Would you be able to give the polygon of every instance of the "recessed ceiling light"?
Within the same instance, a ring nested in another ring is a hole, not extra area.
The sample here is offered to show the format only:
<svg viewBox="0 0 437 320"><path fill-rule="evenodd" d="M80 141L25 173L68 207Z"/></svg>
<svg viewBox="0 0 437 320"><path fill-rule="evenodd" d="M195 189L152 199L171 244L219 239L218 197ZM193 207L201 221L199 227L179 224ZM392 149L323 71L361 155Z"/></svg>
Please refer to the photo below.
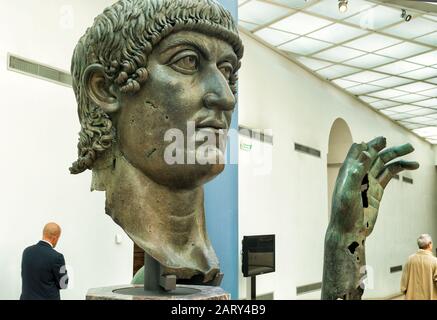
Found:
<svg viewBox="0 0 437 320"><path fill-rule="evenodd" d="M329 0L325 1L321 1L307 8L306 10L313 13L323 16L329 17L334 19L341 20L353 15L370 7L375 6L375 4L362 0L350 0L348 6L348 10L343 13L339 12L338 8L339 7L335 5L333 0Z"/></svg>

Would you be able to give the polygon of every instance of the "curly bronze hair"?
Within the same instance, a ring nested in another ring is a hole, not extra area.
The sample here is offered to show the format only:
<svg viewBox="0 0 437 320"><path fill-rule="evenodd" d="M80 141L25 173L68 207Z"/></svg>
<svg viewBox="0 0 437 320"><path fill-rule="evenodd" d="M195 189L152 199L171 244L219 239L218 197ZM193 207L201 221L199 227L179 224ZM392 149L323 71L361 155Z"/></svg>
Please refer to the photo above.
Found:
<svg viewBox="0 0 437 320"><path fill-rule="evenodd" d="M107 77L117 85L120 91L125 94L135 94L147 80L148 76L147 66L148 58L154 46L171 33L182 30L198 31L221 39L229 43L233 48L240 61L243 54L243 46L236 26L230 13L214 0L121 0L105 9L103 13L96 17L93 26L89 28L79 41L75 49L72 60L71 71L73 79L73 87L78 105L78 111L81 128L79 135L78 152L78 160L74 162L69 171L73 174L77 174L92 168L94 163L101 153L110 148L115 140L115 129L109 116L87 96L83 81L84 72L89 65L97 63L103 65ZM236 94L237 73L240 63L229 80L232 91Z"/></svg>

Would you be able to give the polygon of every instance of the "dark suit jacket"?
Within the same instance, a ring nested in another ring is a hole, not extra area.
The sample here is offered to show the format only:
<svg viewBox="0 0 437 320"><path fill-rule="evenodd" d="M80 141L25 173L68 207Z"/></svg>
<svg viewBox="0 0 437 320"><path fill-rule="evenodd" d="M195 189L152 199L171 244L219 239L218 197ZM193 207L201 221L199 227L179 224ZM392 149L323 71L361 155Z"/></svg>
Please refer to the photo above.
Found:
<svg viewBox="0 0 437 320"><path fill-rule="evenodd" d="M23 253L22 260L22 292L20 298L22 300L60 300L60 295L59 290L66 288L68 281L67 272L65 268L65 261L63 255L55 250L47 243L43 241L39 241L37 244L26 248Z"/></svg>

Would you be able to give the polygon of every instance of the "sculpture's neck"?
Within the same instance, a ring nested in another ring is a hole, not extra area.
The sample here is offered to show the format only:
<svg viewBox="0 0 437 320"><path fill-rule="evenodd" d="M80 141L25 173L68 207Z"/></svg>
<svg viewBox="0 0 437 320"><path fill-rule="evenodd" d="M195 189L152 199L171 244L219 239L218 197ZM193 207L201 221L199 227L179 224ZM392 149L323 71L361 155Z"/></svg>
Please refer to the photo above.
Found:
<svg viewBox="0 0 437 320"><path fill-rule="evenodd" d="M199 187L188 190L171 189L156 183L130 164L124 157L119 155L115 159L111 167L95 174L101 178L92 177L101 183L99 190L106 189L106 213L112 217L116 223L120 225L136 244L143 248L150 255L181 278L189 278L195 274L201 273L206 274L218 269L218 261L206 232L203 199L203 188Z"/></svg>

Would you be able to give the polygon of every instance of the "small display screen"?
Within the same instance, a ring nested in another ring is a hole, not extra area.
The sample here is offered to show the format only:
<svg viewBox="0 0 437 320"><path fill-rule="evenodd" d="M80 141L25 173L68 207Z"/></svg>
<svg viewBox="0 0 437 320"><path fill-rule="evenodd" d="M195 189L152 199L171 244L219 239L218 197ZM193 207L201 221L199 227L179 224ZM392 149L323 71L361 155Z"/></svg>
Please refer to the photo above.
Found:
<svg viewBox="0 0 437 320"><path fill-rule="evenodd" d="M257 235L255 236L244 236L242 243L243 255L242 260L242 271L244 276L247 277L273 272L275 271L275 235Z"/></svg>

